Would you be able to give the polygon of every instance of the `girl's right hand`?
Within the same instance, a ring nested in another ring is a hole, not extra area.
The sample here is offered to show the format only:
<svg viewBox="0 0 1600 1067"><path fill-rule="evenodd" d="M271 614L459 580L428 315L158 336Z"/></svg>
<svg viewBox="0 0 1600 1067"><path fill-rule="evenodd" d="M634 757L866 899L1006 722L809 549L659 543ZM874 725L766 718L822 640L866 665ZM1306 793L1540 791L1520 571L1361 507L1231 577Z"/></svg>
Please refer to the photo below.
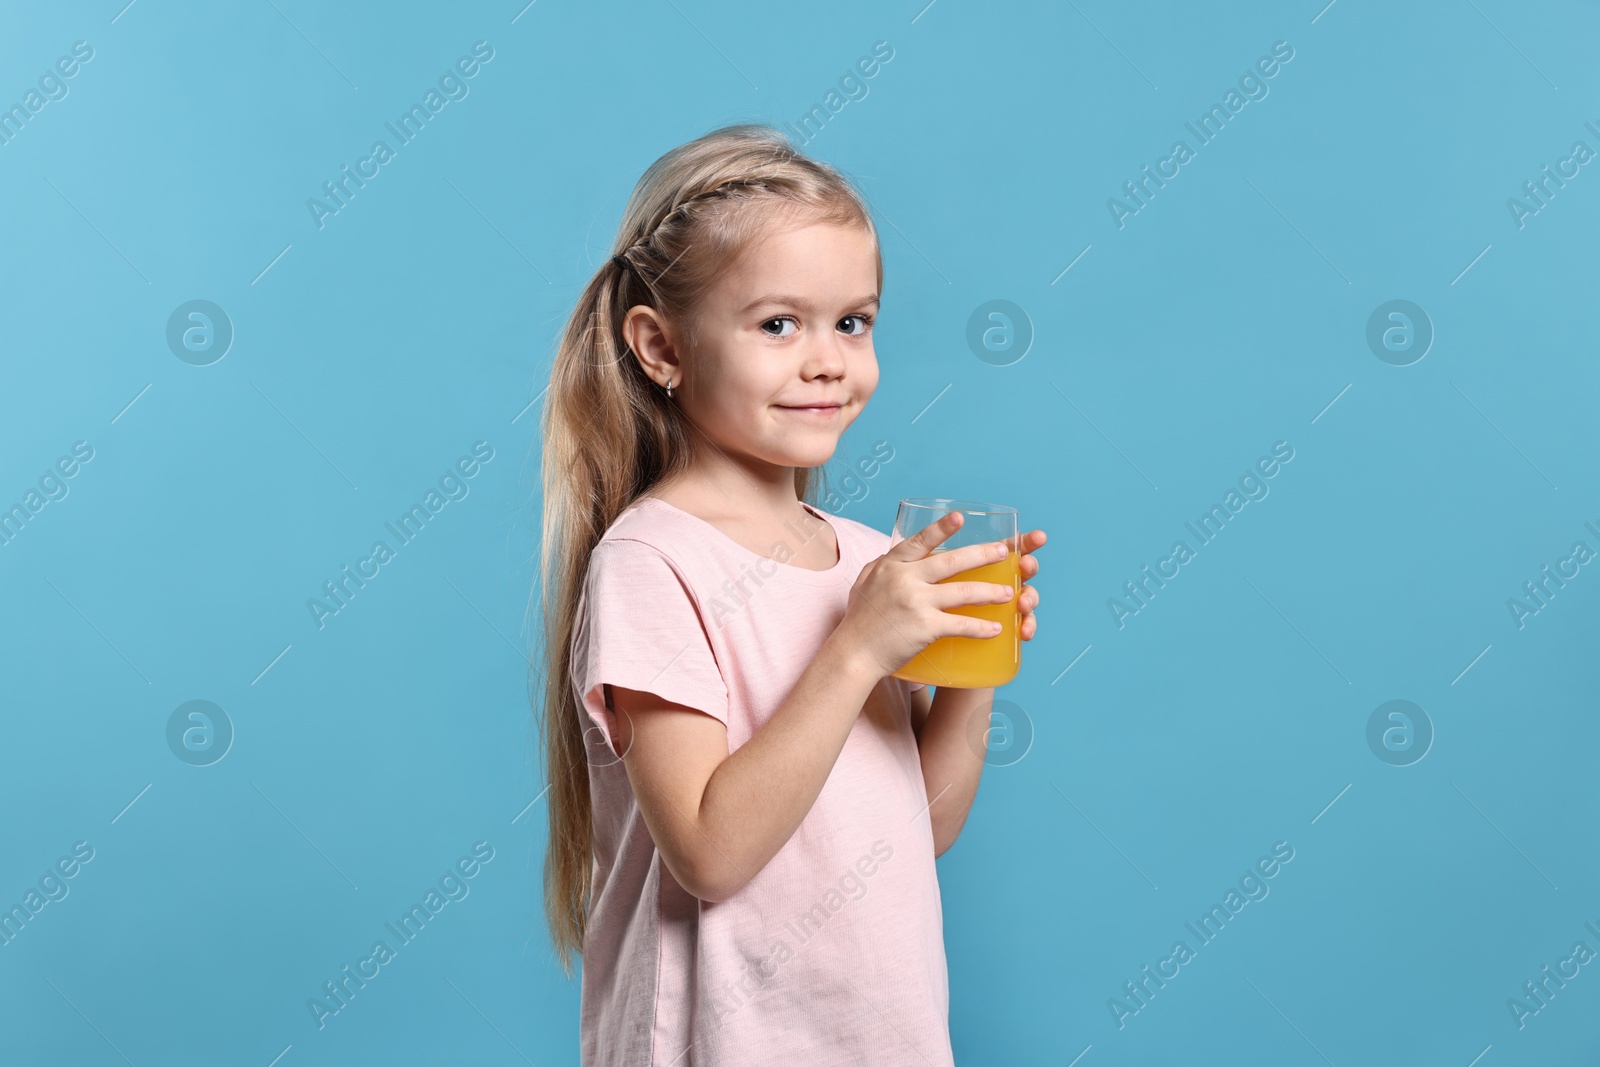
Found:
<svg viewBox="0 0 1600 1067"><path fill-rule="evenodd" d="M1011 547L1002 542L987 542L934 553L934 549L959 529L965 520L961 512L952 512L891 547L887 553L863 567L850 593L846 616L839 626L855 649L885 676L897 671L941 637L992 638L1002 631L998 622L949 613L947 609L964 606L1002 604L1017 596L1013 586L977 581L939 583L953 575L1004 559Z"/></svg>

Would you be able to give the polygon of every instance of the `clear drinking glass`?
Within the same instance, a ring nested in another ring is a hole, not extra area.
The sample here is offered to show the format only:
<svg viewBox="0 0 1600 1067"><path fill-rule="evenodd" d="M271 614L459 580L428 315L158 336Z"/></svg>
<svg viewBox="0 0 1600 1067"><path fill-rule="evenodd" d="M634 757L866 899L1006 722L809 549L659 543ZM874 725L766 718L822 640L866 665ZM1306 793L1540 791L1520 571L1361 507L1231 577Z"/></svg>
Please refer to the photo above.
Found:
<svg viewBox="0 0 1600 1067"><path fill-rule="evenodd" d="M940 582L978 581L1012 586L1014 594L1010 603L969 605L946 609L951 613L997 621L1004 627L994 638L945 637L937 639L892 676L908 681L957 688L988 688L1011 682L1020 668L1020 647L1018 599L1021 584L1019 518L1017 509L982 502L943 498L902 498L891 537L891 545L911 536L954 510L964 514L963 526L933 550L933 554L970 545L1000 541L1011 546L1007 558L958 573Z"/></svg>

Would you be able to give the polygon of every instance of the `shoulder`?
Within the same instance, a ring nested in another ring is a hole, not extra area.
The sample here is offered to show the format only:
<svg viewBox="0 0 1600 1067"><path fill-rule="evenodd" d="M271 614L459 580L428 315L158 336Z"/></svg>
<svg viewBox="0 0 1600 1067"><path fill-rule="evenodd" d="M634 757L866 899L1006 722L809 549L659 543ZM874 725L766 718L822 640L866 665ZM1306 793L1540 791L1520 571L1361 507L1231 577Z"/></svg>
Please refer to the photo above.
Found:
<svg viewBox="0 0 1600 1067"><path fill-rule="evenodd" d="M681 515L672 508L654 506L649 498L639 498L625 507L604 532L595 546L595 553L618 558L644 558L654 556L675 564L684 555L682 548L691 543L693 532L684 526Z"/></svg>
<svg viewBox="0 0 1600 1067"><path fill-rule="evenodd" d="M685 628L704 629L708 616L705 597L692 571L650 541L609 533L591 550L582 584L575 630L623 633L683 632Z"/></svg>
<svg viewBox="0 0 1600 1067"><path fill-rule="evenodd" d="M645 497L625 507L592 548L587 565L588 583L624 592L630 601L639 603L641 594L680 590L698 604L697 590L707 582L716 561L707 558L711 550L701 532L694 528L692 519L669 507L655 506Z"/></svg>
<svg viewBox="0 0 1600 1067"><path fill-rule="evenodd" d="M600 573L622 570L677 570L670 549L672 542L667 514L636 501L626 507L611 523L590 551L588 569L591 578Z"/></svg>

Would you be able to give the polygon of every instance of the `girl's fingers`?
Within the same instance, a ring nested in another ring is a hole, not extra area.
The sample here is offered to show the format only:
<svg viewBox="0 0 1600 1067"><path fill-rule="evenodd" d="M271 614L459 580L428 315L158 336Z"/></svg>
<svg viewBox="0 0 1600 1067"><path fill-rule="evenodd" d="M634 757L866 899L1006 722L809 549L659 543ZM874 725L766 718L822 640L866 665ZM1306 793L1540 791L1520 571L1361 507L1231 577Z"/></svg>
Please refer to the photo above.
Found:
<svg viewBox="0 0 1600 1067"><path fill-rule="evenodd" d="M1032 530L1021 537L1022 550L1021 565L1022 574L1026 578L1030 578L1037 574L1039 566L1039 560L1031 554L1045 543L1046 536L1043 530Z"/></svg>
<svg viewBox="0 0 1600 1067"><path fill-rule="evenodd" d="M997 542L981 542L932 554L918 561L924 573L930 581L939 582L967 570L998 562L1005 557L1004 546Z"/></svg>
<svg viewBox="0 0 1600 1067"><path fill-rule="evenodd" d="M1019 622L1018 633L1021 640L1031 640L1037 631L1037 621L1033 613L1040 601L1041 595L1036 588L1024 585L1018 599L1018 605L1023 615Z"/></svg>
<svg viewBox="0 0 1600 1067"><path fill-rule="evenodd" d="M894 555L896 559L911 561L927 557L935 548L958 530L964 523L964 516L959 512L948 512L919 531L892 546L886 555Z"/></svg>

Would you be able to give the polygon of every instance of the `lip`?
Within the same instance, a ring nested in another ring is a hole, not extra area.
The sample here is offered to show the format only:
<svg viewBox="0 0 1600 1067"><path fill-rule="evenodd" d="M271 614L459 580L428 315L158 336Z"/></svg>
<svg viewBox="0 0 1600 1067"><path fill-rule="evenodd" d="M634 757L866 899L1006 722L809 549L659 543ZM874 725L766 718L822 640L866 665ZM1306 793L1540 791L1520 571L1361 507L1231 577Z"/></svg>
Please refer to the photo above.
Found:
<svg viewBox="0 0 1600 1067"><path fill-rule="evenodd" d="M842 410L842 404L833 404L834 405L799 406L777 405L780 409L807 415L824 418L833 416Z"/></svg>

